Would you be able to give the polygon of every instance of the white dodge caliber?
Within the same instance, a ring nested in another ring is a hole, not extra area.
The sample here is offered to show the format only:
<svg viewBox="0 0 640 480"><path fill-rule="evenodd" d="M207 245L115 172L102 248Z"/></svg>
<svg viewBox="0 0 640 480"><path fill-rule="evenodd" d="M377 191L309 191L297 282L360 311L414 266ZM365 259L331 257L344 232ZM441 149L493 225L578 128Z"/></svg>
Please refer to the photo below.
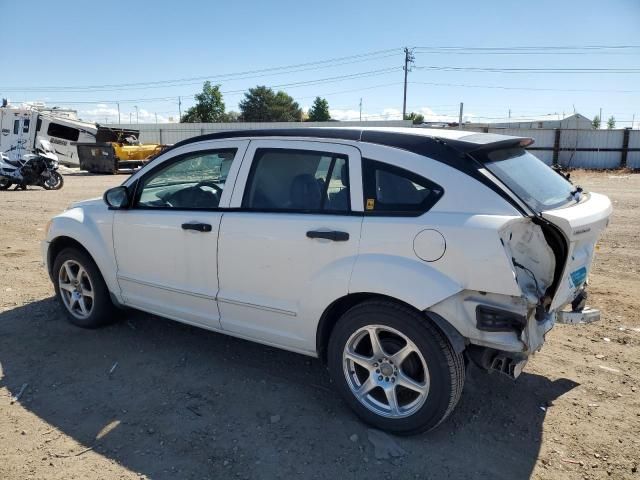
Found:
<svg viewBox="0 0 640 480"><path fill-rule="evenodd" d="M325 361L338 391L360 418L376 427L400 434L412 434L436 427L451 413L462 393L466 363L471 360L483 368L517 378L530 355L539 350L554 322L583 323L599 319L599 311L585 306L587 281L596 242L609 220L612 205L606 196L584 191L525 150L532 139L460 131L413 129L299 129L235 131L195 137L175 145L101 198L78 203L51 220L42 252L57 295L74 325L94 328L122 317L115 307L130 307L200 327L320 358Z"/></svg>

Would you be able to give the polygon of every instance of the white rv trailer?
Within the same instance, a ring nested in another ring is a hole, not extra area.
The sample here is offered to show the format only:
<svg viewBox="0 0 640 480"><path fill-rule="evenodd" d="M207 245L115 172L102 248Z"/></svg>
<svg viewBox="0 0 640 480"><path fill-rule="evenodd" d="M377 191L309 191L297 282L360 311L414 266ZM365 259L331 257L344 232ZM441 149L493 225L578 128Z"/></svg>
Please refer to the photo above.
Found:
<svg viewBox="0 0 640 480"><path fill-rule="evenodd" d="M75 116L75 112L71 110L45 109L30 105L13 106L4 101L0 109L0 151L4 153L12 160L20 159L25 154L32 153L39 139L48 140L54 148L60 162L64 165L78 167L79 163L76 142L82 142L86 143L95 142L99 128L98 124L79 121Z"/></svg>

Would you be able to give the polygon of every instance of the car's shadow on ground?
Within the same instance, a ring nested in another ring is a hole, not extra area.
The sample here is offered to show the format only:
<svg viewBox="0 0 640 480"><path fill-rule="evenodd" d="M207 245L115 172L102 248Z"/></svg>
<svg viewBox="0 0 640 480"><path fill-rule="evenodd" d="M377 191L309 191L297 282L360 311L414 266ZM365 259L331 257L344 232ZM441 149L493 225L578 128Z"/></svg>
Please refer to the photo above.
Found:
<svg viewBox="0 0 640 480"><path fill-rule="evenodd" d="M541 376L523 373L517 383L472 369L459 406L452 416L433 433L395 440L408 454L395 460L377 460L367 437L367 429L333 393L325 368L317 360L194 328L139 313L123 313L124 321L97 331L83 330L69 325L54 299L45 299L0 314L0 385L15 395L28 383L19 403L58 430L129 469L154 478L486 478L529 479L539 451L545 414L541 408L577 385L569 380L551 381ZM77 454L51 442L44 447L42 458Z"/></svg>

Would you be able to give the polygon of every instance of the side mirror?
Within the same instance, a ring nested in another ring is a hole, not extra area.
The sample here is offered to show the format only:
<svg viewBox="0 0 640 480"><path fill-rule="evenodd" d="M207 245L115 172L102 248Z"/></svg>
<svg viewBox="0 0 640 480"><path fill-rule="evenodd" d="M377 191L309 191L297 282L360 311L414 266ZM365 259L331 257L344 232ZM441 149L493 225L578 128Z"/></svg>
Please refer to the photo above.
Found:
<svg viewBox="0 0 640 480"><path fill-rule="evenodd" d="M127 187L123 186L117 186L106 191L103 197L105 203L108 205L109 209L115 210L128 208L130 203L129 191Z"/></svg>

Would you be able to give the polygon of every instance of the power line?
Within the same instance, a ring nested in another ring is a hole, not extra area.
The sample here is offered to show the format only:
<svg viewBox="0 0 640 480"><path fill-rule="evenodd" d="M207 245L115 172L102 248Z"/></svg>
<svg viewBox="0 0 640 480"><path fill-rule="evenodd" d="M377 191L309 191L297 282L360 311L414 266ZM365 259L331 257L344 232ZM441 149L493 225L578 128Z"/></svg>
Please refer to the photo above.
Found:
<svg viewBox="0 0 640 480"><path fill-rule="evenodd" d="M585 50L589 51L594 50L617 50L640 49L640 45L582 45L560 46L556 45L550 46L541 45L533 46L527 46L496 47L456 46L415 46L414 48L421 50L435 50L454 51L458 50L479 51L520 51L543 50L551 51L574 50Z"/></svg>
<svg viewBox="0 0 640 480"><path fill-rule="evenodd" d="M188 85L188 82L207 80L232 80L247 79L276 74L285 74L346 65L374 60L378 60L395 56L398 49L387 49L373 52L312 62L232 73L191 77L179 79L129 83L75 86L14 87L0 87L1 91L44 91L48 92L59 91L71 92L86 91L130 90L142 88L153 88Z"/></svg>
<svg viewBox="0 0 640 480"><path fill-rule="evenodd" d="M439 86L473 88L484 88L491 89L512 90L535 91L566 92L576 92L599 93L640 93L640 90L608 90L586 89L556 89L550 88L528 87L511 87L473 84L444 83L428 82L409 82L413 84L419 84L435 86Z"/></svg>
<svg viewBox="0 0 640 480"><path fill-rule="evenodd" d="M268 88L295 88L313 85L318 85L326 83L335 83L343 80L347 80L380 76L398 71L401 67L392 67L390 68L334 77L330 77L319 79L268 86ZM47 102L54 104L94 104L127 103L167 101L175 101L177 96L169 96L167 97L151 97L131 99L112 99L76 101L50 100ZM319 96L326 96L384 87L401 84L403 82L393 82L380 85L376 85L369 87L364 87L336 92L321 94ZM220 91L224 95L231 95L245 93L247 89ZM196 94L187 94L177 97L182 99L189 98L194 98ZM319 95L311 95L313 96L301 97L299 99L310 98L314 98ZM20 103L29 103L27 102L17 102Z"/></svg>
<svg viewBox="0 0 640 480"><path fill-rule="evenodd" d="M640 68L618 68L614 67L608 68L558 68L536 67L518 67L514 68L506 67L469 67L447 66L417 66L416 69L427 70L454 71L486 72L499 73L633 73L635 74L640 73Z"/></svg>
<svg viewBox="0 0 640 480"><path fill-rule="evenodd" d="M2 91L14 91L29 92L44 91L48 92L61 91L71 92L92 91L126 90L188 85L192 82L207 80L234 80L252 78L269 75L284 74L346 65L356 63L387 58L400 54L401 48L392 48L364 53L309 62L223 74L188 77L176 79L126 83L90 85L25 87L3 87ZM522 54L532 54L565 53L569 54L597 52L604 53L611 50L618 54L622 50L640 49L640 45L585 45L581 46L538 46L492 47L445 46L431 46L413 47L422 53L477 54L517 53ZM524 71L542 71L547 74L558 69L479 69L468 67L429 66L417 68L426 68L444 70L495 71L503 72ZM581 73L597 73L605 71L609 73L639 73L638 69L590 69L580 69ZM569 69L562 69L562 73L567 73Z"/></svg>

